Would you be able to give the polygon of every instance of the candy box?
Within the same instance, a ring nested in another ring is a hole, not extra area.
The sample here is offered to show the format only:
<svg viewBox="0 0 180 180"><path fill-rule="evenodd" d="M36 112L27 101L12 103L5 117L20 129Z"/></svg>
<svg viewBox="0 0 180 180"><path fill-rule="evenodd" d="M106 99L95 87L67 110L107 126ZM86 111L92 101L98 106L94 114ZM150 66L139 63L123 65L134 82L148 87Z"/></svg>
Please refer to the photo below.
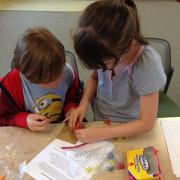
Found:
<svg viewBox="0 0 180 180"><path fill-rule="evenodd" d="M160 167L157 155L157 150L153 147L148 147L146 148L136 149L128 151L127 154L127 159L128 175L128 179L131 180L162 180Z"/></svg>

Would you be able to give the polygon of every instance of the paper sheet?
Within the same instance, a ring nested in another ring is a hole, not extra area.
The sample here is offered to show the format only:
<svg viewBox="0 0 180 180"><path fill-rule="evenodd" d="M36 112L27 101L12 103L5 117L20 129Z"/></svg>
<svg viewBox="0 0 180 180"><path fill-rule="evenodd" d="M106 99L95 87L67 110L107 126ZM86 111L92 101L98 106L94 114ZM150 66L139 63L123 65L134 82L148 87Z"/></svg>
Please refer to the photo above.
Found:
<svg viewBox="0 0 180 180"><path fill-rule="evenodd" d="M94 174L96 169L103 161L106 157L109 152L114 148L113 144L107 141L104 141L96 143L89 144L76 149L66 150L61 149L61 147L66 146L70 146L75 145L58 139L55 139L28 164L26 168L26 172L34 178L40 180L57 180L61 179L66 180L86 180L90 179L93 174Z"/></svg>
<svg viewBox="0 0 180 180"><path fill-rule="evenodd" d="M178 177L180 177L180 170L179 166L180 160L180 118L171 118L173 119L167 118L169 119L162 119L161 121L161 125L163 130L164 136L167 146L171 162L171 163L173 170L174 174Z"/></svg>

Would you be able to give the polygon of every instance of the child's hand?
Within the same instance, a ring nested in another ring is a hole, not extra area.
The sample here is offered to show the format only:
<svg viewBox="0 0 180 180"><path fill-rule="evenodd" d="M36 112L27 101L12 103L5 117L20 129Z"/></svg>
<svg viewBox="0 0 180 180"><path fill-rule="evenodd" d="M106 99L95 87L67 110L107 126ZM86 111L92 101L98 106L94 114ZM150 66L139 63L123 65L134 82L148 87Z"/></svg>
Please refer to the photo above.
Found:
<svg viewBox="0 0 180 180"><path fill-rule="evenodd" d="M45 116L38 114L29 114L26 119L27 125L30 130L35 131L43 131L47 129L49 123L49 119Z"/></svg>
<svg viewBox="0 0 180 180"><path fill-rule="evenodd" d="M81 123L84 117L86 112L86 108L85 108L81 106L78 107L72 111L69 117L68 116L69 122L69 126L71 130L74 130L76 126L78 120L80 123Z"/></svg>
<svg viewBox="0 0 180 180"><path fill-rule="evenodd" d="M72 112L75 108L71 108L65 115L65 119L69 119L68 118Z"/></svg>
<svg viewBox="0 0 180 180"><path fill-rule="evenodd" d="M102 128L87 128L85 129L79 129L74 131L76 136L78 140L82 142L89 143L100 140L104 139L101 132Z"/></svg>

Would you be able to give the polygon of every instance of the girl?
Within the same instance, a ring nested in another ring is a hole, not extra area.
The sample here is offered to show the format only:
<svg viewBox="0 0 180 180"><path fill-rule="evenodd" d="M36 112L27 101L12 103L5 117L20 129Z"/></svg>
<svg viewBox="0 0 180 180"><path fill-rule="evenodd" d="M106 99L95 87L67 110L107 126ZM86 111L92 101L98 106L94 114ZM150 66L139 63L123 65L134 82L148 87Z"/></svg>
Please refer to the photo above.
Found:
<svg viewBox="0 0 180 180"><path fill-rule="evenodd" d="M107 119L113 121L125 123L114 127L92 128L82 129L75 130L75 134L80 141L86 142L90 142L104 139L108 139L117 137L132 136L152 130L157 114L159 93L158 92L161 87L165 85L166 79L162 64L161 59L157 52L149 46L147 40L141 35L137 9L135 3L131 0L100 0L89 5L81 15L78 28L74 35L74 45L76 52L80 59L86 67L92 70L92 74L88 81L86 90L78 108L72 112L69 121L70 128L74 129L76 124L77 120L81 122L87 110L89 102L92 100L92 105L95 117L95 120L103 120Z"/></svg>

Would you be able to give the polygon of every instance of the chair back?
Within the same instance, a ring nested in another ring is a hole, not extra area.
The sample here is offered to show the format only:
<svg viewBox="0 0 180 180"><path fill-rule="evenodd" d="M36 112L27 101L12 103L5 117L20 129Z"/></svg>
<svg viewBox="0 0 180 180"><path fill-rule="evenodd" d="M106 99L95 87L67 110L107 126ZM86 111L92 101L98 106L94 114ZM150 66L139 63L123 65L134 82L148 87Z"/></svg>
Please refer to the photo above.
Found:
<svg viewBox="0 0 180 180"><path fill-rule="evenodd" d="M84 81L79 78L79 73L77 64L75 56L72 52L66 50L65 53L66 62L71 65L76 74L77 74L79 83L79 87L82 91L83 93L84 89Z"/></svg>
<svg viewBox="0 0 180 180"><path fill-rule="evenodd" d="M79 78L79 74L76 60L75 55L71 52L66 50L65 52L66 62L71 65L74 70L77 74Z"/></svg>
<svg viewBox="0 0 180 180"><path fill-rule="evenodd" d="M162 62L164 69L165 72L167 77L167 81L164 88L164 93L168 93L167 92L173 73L174 69L171 66L171 51L170 44L167 40L158 38L151 38L149 37L147 38L151 46L160 54L162 61Z"/></svg>

